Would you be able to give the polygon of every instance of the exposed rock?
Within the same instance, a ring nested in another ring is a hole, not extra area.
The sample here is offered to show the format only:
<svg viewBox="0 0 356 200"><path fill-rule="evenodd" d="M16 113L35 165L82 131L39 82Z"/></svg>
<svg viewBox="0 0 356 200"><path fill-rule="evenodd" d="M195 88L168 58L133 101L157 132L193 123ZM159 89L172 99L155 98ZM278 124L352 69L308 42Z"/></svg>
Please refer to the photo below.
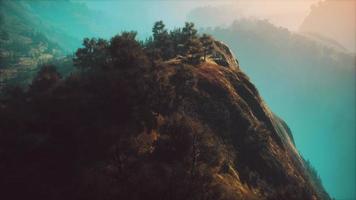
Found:
<svg viewBox="0 0 356 200"><path fill-rule="evenodd" d="M233 68L231 69L238 68L239 68L239 64L237 60L227 45L220 41L214 41L214 50L211 56L214 61L218 64L223 66Z"/></svg>

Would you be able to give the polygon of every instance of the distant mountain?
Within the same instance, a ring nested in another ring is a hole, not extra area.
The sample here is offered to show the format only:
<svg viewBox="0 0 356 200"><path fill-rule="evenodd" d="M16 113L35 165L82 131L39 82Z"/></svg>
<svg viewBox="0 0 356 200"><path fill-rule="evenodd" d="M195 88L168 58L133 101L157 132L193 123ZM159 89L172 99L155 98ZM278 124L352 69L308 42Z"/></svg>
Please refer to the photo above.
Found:
<svg viewBox="0 0 356 200"><path fill-rule="evenodd" d="M19 32L20 28L22 33L27 32L36 32L41 34L46 37L46 39L54 43L60 44L61 48L66 51L72 51L79 46L80 46L82 37L76 38L62 30L61 26L57 26L57 25L50 22L45 15L40 15L40 10L35 8L42 4L52 2L54 8L54 1L32 1L18 0L14 1L6 0L2 0L1 3L1 13L5 26L2 26L2 29L6 29L5 31L15 32ZM48 8L49 11L53 8Z"/></svg>
<svg viewBox="0 0 356 200"><path fill-rule="evenodd" d="M92 37L98 35L103 31L105 32L107 26L102 23L93 22L94 19L98 21L111 21L99 13L88 9L85 4L67 0L53 1L48 1L36 0L32 1L24 0L1 0L0 15L1 22L0 33L0 54L1 58L0 67L1 78L0 82L12 82L28 84L38 70L38 66L50 62L54 62L58 63L58 59L63 59L66 55L71 54L80 46L84 37ZM65 73L68 69L67 64L67 68L59 70ZM71 59L65 59L65 64Z"/></svg>
<svg viewBox="0 0 356 200"><path fill-rule="evenodd" d="M333 39L327 37L319 34L318 33L308 32L299 32L299 34L306 37L307 38L311 39L316 42L317 42L322 45L326 47L328 47L344 53L350 54L350 50L347 49L343 46L337 41Z"/></svg>
<svg viewBox="0 0 356 200"><path fill-rule="evenodd" d="M336 41L346 48L350 52L356 53L356 10L356 1L352 0L325 0L318 3L312 6L309 14L302 23L300 27L300 32L307 34L315 35L316 34L321 36L330 38Z"/></svg>
<svg viewBox="0 0 356 200"><path fill-rule="evenodd" d="M195 8L188 13L187 18L191 21L195 23L198 27L214 27L221 26L225 25L226 26L230 24L235 20L245 17L247 17L246 11L244 11L243 7L241 4L241 8L237 6L232 7L228 5L224 5L226 6L207 6L199 7Z"/></svg>
<svg viewBox="0 0 356 200"><path fill-rule="evenodd" d="M48 33L48 37L52 38L56 40L60 43L64 42L62 46L68 46L65 42L69 39L67 38L60 38L60 34L65 34L65 35L76 39L76 41L67 48L72 51L79 47L81 43L82 38L87 37L92 37L99 36L104 37L109 36L107 32L112 32L112 26L115 22L104 13L99 11L89 9L86 4L79 1L65 0L53 1L37 0L34 1L25 1L32 12L39 16L42 21L42 23L49 24L51 30L46 30Z"/></svg>
<svg viewBox="0 0 356 200"><path fill-rule="evenodd" d="M309 38L275 26L266 21L254 20L240 20L225 28L204 29L201 31L209 33L228 44L238 57L241 67L251 78L259 89L264 98L274 111L283 117L288 123L293 131L297 133L296 138L297 145L302 152L309 152L307 157L315 162L323 163L319 154L315 154L312 145L323 137L323 143L317 147L334 162L349 163L347 156L341 158L338 153L343 154L354 150L355 110L355 57L342 51L324 45ZM354 170L349 170L355 168L356 163L352 162L342 167L345 169L339 171L339 176L332 178L328 175L334 173L335 168L321 164L315 166L323 178L331 178L324 181L326 188L335 192L337 198L352 198L356 180L348 178L356 175ZM334 187L335 183L342 185L350 185L350 187L344 187L347 193L338 190ZM330 148L330 143L339 147L336 154Z"/></svg>
<svg viewBox="0 0 356 200"><path fill-rule="evenodd" d="M1 75L0 80L2 82L14 79L24 71L27 77L22 76L21 82L28 82L31 78L30 74L36 73L37 66L43 63L45 63L53 59L64 55L65 51L58 43L48 38L44 27L46 26L40 26L40 18L30 11L27 7L25 3L18 1L0 1L0 16L1 20L0 33L0 54L1 58L0 67L0 71Z"/></svg>

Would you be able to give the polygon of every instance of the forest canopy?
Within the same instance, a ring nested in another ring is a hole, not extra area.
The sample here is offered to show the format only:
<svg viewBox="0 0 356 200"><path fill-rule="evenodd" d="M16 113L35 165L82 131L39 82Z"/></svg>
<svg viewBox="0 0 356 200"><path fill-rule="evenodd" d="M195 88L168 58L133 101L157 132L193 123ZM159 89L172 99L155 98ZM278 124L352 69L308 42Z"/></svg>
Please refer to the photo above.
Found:
<svg viewBox="0 0 356 200"><path fill-rule="evenodd" d="M164 87L156 80L157 70L164 61L180 56L187 63L196 63L203 62L214 40L207 35L199 36L193 23L186 23L182 29L176 29L168 33L162 21L158 21L153 28L153 36L144 42L136 40L136 32L123 32L113 37L109 41L101 38L84 38L82 47L77 50L72 62L77 69L64 78L58 71L56 66L52 64L46 64L41 67L29 86L25 89L17 86L8 86L3 89L0 98L0 135L1 157L5 162L0 163L1 177L0 186L8 189L5 196L10 195L15 198L40 195L40 197L47 198L54 194L50 191L60 192L63 197L73 197L74 191L85 190L85 182L75 187L67 180L76 179L81 179L85 170L93 168L103 162L114 158L118 155L133 156L136 147L132 147L132 139L142 132L157 128L157 112L168 114L173 110L168 102L176 97L172 94L166 92L164 96L160 95L163 91L151 90ZM171 145L182 149L191 136L189 132L182 138L178 138L177 143L171 141L169 146L161 141L157 146L154 156L163 159L167 153L172 152ZM14 182L9 185L5 181L10 179L11 173L18 176L13 178ZM121 198L128 194L129 188L122 188ZM120 181L126 182L125 174L119 174ZM122 170L127 170L127 166L123 163ZM13 193L19 189L22 193ZM83 196L91 193L86 191Z"/></svg>
<svg viewBox="0 0 356 200"><path fill-rule="evenodd" d="M102 39L90 38L85 38L83 42L83 48L80 48L75 52L74 65L83 69L91 69L96 67L103 68L128 67L140 64L148 59L152 61L167 60L180 56L186 57L189 61L199 63L201 59L205 60L208 52L210 52L213 40L210 36L206 35L199 36L192 22L187 22L183 28L178 28L168 32L164 25L163 21L159 21L154 24L152 30L153 36L149 37L145 42L135 40L137 33L133 31L129 32L124 32L115 36L109 41Z"/></svg>

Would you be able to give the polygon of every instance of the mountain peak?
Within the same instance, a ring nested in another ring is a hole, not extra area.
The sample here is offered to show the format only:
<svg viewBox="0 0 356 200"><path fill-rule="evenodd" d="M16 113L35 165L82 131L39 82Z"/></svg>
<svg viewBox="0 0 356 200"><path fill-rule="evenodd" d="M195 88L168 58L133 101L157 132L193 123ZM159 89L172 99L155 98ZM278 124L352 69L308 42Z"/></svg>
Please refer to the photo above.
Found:
<svg viewBox="0 0 356 200"><path fill-rule="evenodd" d="M84 39L82 48L77 50L74 61L79 70L63 80L53 66L45 66L35 78L28 91L12 91L0 101L0 130L1 134L2 157L7 161L2 171L0 184L7 191L21 189L21 193L2 194L14 197L34 197L62 199L239 199L330 199L308 164L299 154L294 145L290 130L284 121L274 115L263 101L255 87L241 70L236 59L227 45L207 35L198 35L192 23L186 23L185 27L168 34L162 22L157 22L154 29L154 37L143 44L137 41L135 32L124 32L107 41L102 39ZM3 184L11 178L13 184Z"/></svg>

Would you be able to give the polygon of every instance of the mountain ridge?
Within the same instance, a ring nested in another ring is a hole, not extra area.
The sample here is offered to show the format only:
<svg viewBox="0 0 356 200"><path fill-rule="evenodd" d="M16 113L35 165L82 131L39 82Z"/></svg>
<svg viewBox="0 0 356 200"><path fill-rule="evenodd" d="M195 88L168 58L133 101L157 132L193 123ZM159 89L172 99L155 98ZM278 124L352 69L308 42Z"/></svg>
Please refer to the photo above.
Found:
<svg viewBox="0 0 356 200"><path fill-rule="evenodd" d="M3 149L0 155L7 161L0 164L2 178L0 184L9 196L16 197L36 197L40 199L217 199L330 199L319 181L295 148L290 131L285 122L272 113L261 98L256 88L239 66L229 47L206 35L199 36L192 23L186 23L184 27L168 34L162 22L157 22L153 29L154 37L143 45L135 40L136 32L125 32L107 41L100 39L85 39L82 48L77 50L73 63L81 70L63 79L53 66L44 66L33 80L27 92L17 88L11 89L0 100L0 143ZM5 184L13 176L11 184Z"/></svg>

